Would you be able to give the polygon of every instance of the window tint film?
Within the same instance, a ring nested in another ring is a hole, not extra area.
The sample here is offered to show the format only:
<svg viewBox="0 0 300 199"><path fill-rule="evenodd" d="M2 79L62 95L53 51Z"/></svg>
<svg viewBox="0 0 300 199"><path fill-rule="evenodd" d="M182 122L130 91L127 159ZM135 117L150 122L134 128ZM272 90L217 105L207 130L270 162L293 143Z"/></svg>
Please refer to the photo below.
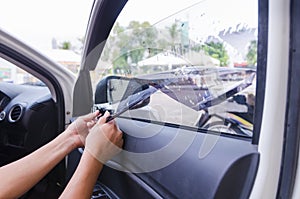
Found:
<svg viewBox="0 0 300 199"><path fill-rule="evenodd" d="M251 137L253 129L253 115L255 107L257 56L257 26L258 16L257 1L230 0L230 1L215 0L193 1L151 1L131 0L127 4L114 25L98 63L96 70L91 73L94 89L100 84L100 80L108 76L114 76L107 85L107 89L109 105L114 112L121 112L120 117L180 125L226 133Z"/></svg>

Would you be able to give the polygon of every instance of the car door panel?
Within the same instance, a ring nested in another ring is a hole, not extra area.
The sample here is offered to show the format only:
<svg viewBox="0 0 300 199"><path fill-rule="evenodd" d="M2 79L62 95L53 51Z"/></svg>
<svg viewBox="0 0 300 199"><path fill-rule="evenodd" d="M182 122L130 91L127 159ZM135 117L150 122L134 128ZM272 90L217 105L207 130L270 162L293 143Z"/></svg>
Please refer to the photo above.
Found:
<svg viewBox="0 0 300 199"><path fill-rule="evenodd" d="M165 146L167 142L171 143L178 135L183 134L191 139L190 145L182 153L175 150L183 150L182 146L174 147L168 152L171 156L176 153L183 154L166 166L156 170L155 167L138 168L144 165L142 164L137 166L138 163L124 155L121 162L117 158L115 162L109 161L99 177L98 183L102 184L107 187L116 195L120 198L188 198L248 198L254 181L259 160L259 154L256 146L251 144L251 141L243 138L234 138L216 134L214 135L208 132L194 132L184 127L176 128L165 125L162 125L118 118L117 120L120 127L125 134L125 143L124 150L136 153L144 154L145 162L155 162L159 163L161 157L153 158L147 161L147 154L160 149ZM209 152L204 156L199 158L199 154L201 147L208 140L208 136L213 139L217 140L213 146L205 145L210 147ZM136 134L134 135L143 134L145 125L150 129L160 129L156 135L145 138L139 138L129 135ZM132 125L135 124L135 132L128 132L128 126Z"/></svg>

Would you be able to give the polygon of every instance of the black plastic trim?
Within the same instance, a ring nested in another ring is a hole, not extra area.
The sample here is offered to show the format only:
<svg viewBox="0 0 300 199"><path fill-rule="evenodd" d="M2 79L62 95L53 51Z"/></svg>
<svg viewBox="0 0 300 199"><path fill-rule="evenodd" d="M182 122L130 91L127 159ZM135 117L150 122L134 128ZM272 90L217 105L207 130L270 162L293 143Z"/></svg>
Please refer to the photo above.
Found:
<svg viewBox="0 0 300 199"><path fill-rule="evenodd" d="M101 54L107 39L114 23L121 11L127 2L127 0L112 1L110 0L97 0L99 1L94 1L93 6L92 12L89 19L88 31L86 34L86 39L83 54L83 66L88 66L89 69L95 68L99 58Z"/></svg>
<svg viewBox="0 0 300 199"><path fill-rule="evenodd" d="M268 19L269 9L268 11L269 4L268 0L258 0L258 33L257 56L257 65L256 88L256 94L254 120L254 124L252 143L254 144L258 144L260 135L263 110L265 94L266 74L267 70L266 65L267 65L268 41Z"/></svg>

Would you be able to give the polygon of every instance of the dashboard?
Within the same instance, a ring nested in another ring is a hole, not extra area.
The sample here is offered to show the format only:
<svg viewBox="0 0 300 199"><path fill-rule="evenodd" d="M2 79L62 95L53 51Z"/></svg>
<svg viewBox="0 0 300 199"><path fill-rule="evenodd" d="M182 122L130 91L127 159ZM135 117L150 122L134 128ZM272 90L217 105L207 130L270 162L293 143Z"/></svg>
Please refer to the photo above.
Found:
<svg viewBox="0 0 300 199"><path fill-rule="evenodd" d="M0 85L0 166L1 166L20 158L29 153L54 138L58 134L57 119L57 110L56 105L52 98L49 90L46 86L36 85L27 85L25 84L21 85L1 82Z"/></svg>

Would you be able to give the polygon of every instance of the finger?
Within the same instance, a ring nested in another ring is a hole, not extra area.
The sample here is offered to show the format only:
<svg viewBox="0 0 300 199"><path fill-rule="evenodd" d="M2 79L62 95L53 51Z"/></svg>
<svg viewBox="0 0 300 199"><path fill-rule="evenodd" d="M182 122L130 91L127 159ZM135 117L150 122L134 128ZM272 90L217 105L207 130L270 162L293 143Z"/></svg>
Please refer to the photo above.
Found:
<svg viewBox="0 0 300 199"><path fill-rule="evenodd" d="M86 123L83 119L79 117L79 118L76 119L75 122L73 122L78 132L78 129L81 129L86 127Z"/></svg>
<svg viewBox="0 0 300 199"><path fill-rule="evenodd" d="M110 114L107 110L104 115L99 118L98 123L98 124L102 124L106 123L106 118L110 116Z"/></svg>
<svg viewBox="0 0 300 199"><path fill-rule="evenodd" d="M89 121L91 122L87 122L87 125L89 129L93 127L96 123L94 120Z"/></svg>
<svg viewBox="0 0 300 199"><path fill-rule="evenodd" d="M82 119L86 121L89 121L95 119L99 114L99 110L96 110L96 111L80 117L82 118Z"/></svg>

